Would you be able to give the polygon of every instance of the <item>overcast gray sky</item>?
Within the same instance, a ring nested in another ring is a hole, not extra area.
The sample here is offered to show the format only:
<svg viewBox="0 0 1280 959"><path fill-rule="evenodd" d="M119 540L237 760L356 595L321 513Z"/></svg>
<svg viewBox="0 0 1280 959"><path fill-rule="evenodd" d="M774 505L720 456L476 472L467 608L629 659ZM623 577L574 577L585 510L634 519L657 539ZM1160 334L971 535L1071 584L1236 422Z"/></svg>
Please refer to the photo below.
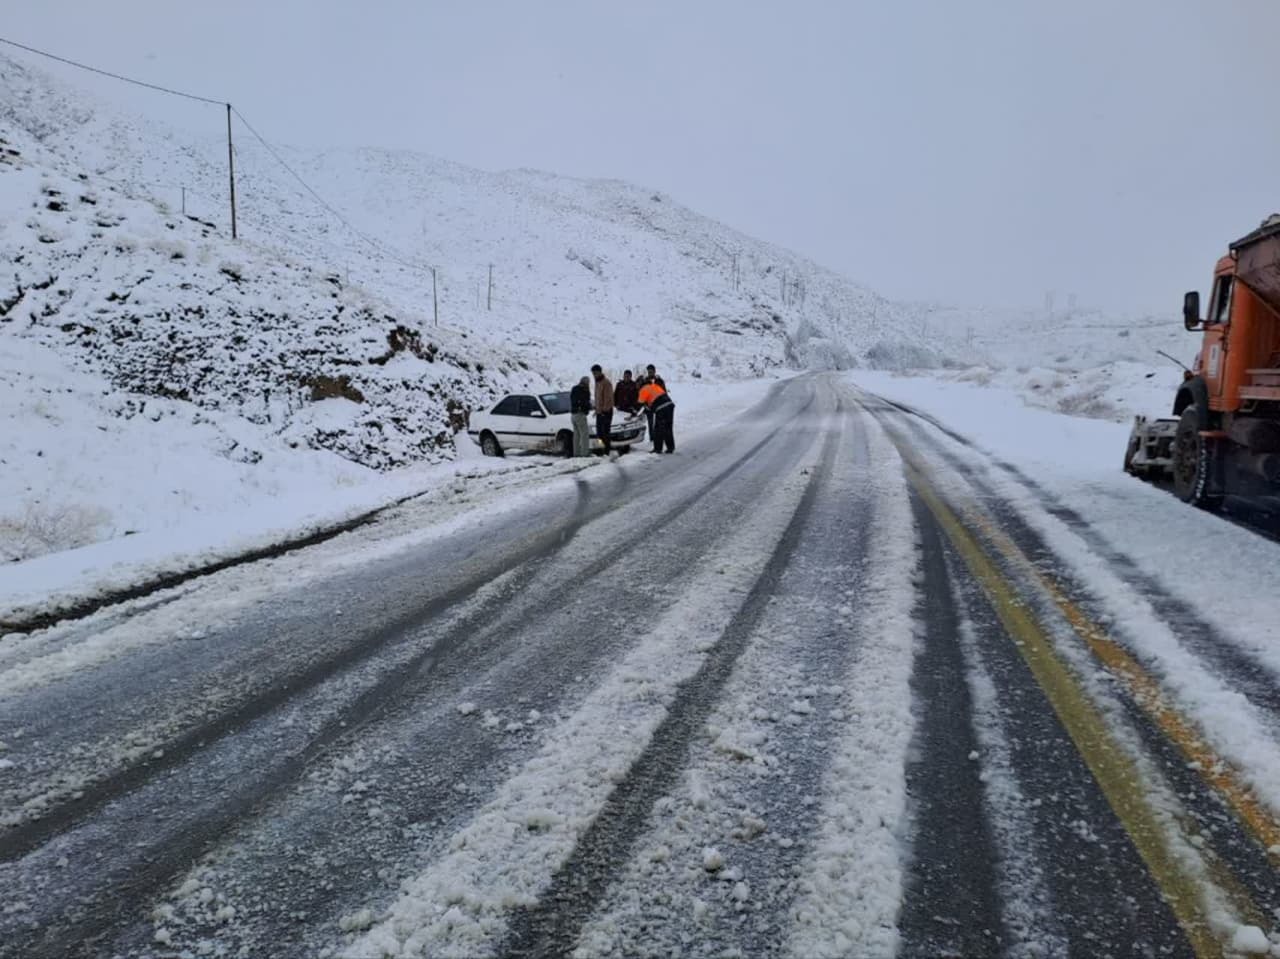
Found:
<svg viewBox="0 0 1280 959"><path fill-rule="evenodd" d="M218 0L5 0L0 35L133 75L234 102L270 139L310 146L371 145L417 149L487 169L522 167L638 181L755 235L789 246L891 297L971 305L1040 305L1047 291L1108 309L1178 312L1183 289L1204 287L1225 244L1280 207L1280 128L1272 100L1280 84L1280 4L1272 0L778 0L583 0L360 0ZM81 73L76 82L159 117L204 122L199 111Z"/></svg>

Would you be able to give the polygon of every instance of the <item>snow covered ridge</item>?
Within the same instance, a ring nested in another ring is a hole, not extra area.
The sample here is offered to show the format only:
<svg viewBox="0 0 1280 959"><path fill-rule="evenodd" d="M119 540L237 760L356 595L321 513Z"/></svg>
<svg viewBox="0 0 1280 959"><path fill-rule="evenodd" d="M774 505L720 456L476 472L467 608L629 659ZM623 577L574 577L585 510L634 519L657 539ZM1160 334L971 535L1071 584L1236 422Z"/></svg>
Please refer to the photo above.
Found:
<svg viewBox="0 0 1280 959"><path fill-rule="evenodd" d="M779 368L937 365L954 354L946 337L925 337L911 319L919 309L891 303L810 261L695 213L658 192L618 181L582 180L525 170L490 173L420 154L380 149L309 151L276 146L279 153L363 234L378 238L375 245L339 224L243 129L236 133L237 196L241 235L322 270L334 270L372 292L396 315L433 316L433 276L441 326L463 331L518 355L539 373L562 382L596 361L615 369L656 361L669 378L738 379ZM226 143L218 123L207 123L208 137L158 125L92 100L12 58L0 57L0 118L64 160L176 208L185 186L187 209L222 227L227 218Z"/></svg>

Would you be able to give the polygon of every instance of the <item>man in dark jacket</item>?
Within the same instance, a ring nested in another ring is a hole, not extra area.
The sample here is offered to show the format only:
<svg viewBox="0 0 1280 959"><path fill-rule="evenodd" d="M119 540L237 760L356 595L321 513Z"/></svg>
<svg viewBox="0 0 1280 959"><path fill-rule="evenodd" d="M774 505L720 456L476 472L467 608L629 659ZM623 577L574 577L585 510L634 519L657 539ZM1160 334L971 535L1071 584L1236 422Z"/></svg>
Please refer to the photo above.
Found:
<svg viewBox="0 0 1280 959"><path fill-rule="evenodd" d="M647 364L645 375L639 381L638 385L640 389L649 384L655 384L665 391L666 387L665 383L661 377L657 375L655 364ZM648 432L649 438L656 443L655 434L655 423L653 411L645 403L645 408Z"/></svg>
<svg viewBox="0 0 1280 959"><path fill-rule="evenodd" d="M632 377L632 370L625 370L622 379L615 385L614 394L614 404L616 409L621 410L629 415L634 413L639 407L638 395L639 385Z"/></svg>
<svg viewBox="0 0 1280 959"><path fill-rule="evenodd" d="M674 453L673 423L675 406L665 389L655 382L642 385L639 394L639 399L654 419L651 433L654 453Z"/></svg>
<svg viewBox="0 0 1280 959"><path fill-rule="evenodd" d="M591 410L590 380L585 376L570 390L570 408L573 431L573 457L585 457L590 455L588 417Z"/></svg>
<svg viewBox="0 0 1280 959"><path fill-rule="evenodd" d="M646 368L646 372L639 382L640 386L650 383L654 383L666 390L666 385L662 377L657 375L656 368L653 364L649 364Z"/></svg>

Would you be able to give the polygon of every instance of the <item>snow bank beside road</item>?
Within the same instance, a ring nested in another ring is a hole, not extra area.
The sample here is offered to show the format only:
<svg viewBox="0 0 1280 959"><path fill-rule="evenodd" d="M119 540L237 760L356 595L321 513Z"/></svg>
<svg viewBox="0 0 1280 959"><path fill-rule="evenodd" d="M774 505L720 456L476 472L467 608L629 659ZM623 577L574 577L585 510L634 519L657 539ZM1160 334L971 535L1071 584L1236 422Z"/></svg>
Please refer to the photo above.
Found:
<svg viewBox="0 0 1280 959"><path fill-rule="evenodd" d="M948 383L959 388L945 392L947 396L963 404L966 396L1004 395L1020 405L1075 417L1129 423L1134 415L1168 416L1176 390L1182 379L1182 371L1171 363L1161 366L1122 361L1075 369L1039 366L1008 368L975 367L927 374L886 374L868 371L855 377L856 381L887 398L894 398L894 386L886 385L880 390L872 384L891 384L894 380L921 381L931 384L928 388L918 384L910 388L912 395L925 389L940 396ZM982 394L971 394L961 388L966 386L982 389Z"/></svg>
<svg viewBox="0 0 1280 959"><path fill-rule="evenodd" d="M560 460L532 453L485 458L467 438L460 438L458 460L379 473L323 451L295 451L238 417L202 414L180 401L147 400L156 415L120 419L112 414L117 397L94 377L68 370L51 351L27 341L7 341L0 346L0 460L41 463L40 472L4 470L0 478L0 554L10 549L9 560L35 536L53 537L35 544L40 556L0 566L0 621L16 621L171 574L192 570L339 525L404 498L449 489L474 490L499 475L525 470L530 484L541 482ZM698 382L669 384L677 402L676 443L722 428L765 395L775 379L725 384ZM264 456L254 463L239 462L217 452L248 432Z"/></svg>
<svg viewBox="0 0 1280 959"><path fill-rule="evenodd" d="M967 382L949 382L937 377L909 377L873 371L859 371L849 376L855 385L891 401L902 403L933 417L948 428L981 444L988 451L1028 469L1034 477L1048 471L1057 476L1102 477L1128 483L1134 482L1119 471L1131 425L1052 412L1027 406L1024 392L1013 388Z"/></svg>

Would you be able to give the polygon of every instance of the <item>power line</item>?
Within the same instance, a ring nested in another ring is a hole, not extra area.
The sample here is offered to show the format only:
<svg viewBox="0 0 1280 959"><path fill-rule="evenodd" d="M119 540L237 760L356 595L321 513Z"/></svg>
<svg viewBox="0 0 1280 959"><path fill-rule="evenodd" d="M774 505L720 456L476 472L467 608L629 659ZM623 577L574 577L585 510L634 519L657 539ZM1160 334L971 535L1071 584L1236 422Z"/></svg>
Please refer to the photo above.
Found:
<svg viewBox="0 0 1280 959"><path fill-rule="evenodd" d="M353 234L367 243L378 252L411 269L421 269L420 265L411 263L402 258L396 251L374 238L367 235L357 228L329 203L300 176L250 123L238 109L232 106L232 110L248 130L280 165L305 189L316 202L338 220Z"/></svg>
<svg viewBox="0 0 1280 959"><path fill-rule="evenodd" d="M227 101L209 98L138 80L47 52L0 36L0 42L25 51L90 72L149 89L199 102L225 107L236 115L246 128L281 166L296 180L319 205L339 221L354 235L362 240L379 253L407 268L415 270L423 269L421 265L410 262L388 245L360 231L303 179L249 122L240 111Z"/></svg>
<svg viewBox="0 0 1280 959"><path fill-rule="evenodd" d="M196 95L135 79L98 68L34 48L0 36L0 42L49 59L138 86L200 102L221 106L227 101L213 99Z"/></svg>

